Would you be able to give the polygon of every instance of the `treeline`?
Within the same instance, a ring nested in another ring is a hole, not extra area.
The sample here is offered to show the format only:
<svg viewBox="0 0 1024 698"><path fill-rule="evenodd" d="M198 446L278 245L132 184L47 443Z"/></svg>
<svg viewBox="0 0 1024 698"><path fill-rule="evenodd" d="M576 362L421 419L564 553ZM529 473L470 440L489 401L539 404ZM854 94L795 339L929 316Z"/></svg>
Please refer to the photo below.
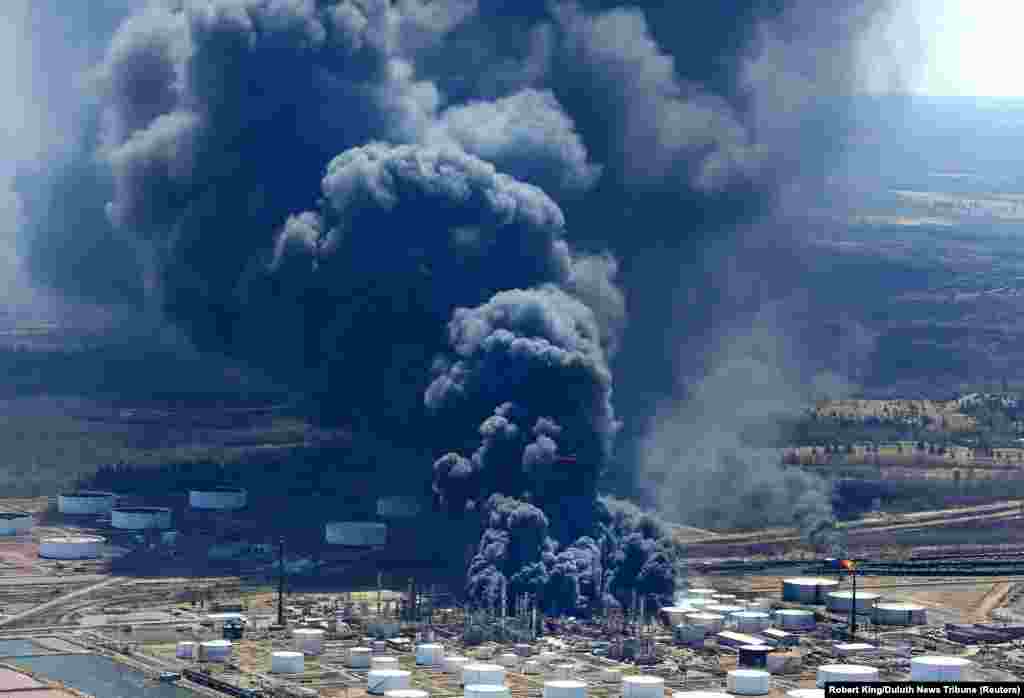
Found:
<svg viewBox="0 0 1024 698"><path fill-rule="evenodd" d="M845 519L854 518L870 510L875 503L879 503L884 511L891 513L900 513L965 506L979 505L996 501L1024 498L1024 480L936 480L932 479L906 480L871 480L850 478L837 481L834 486L833 505L838 515Z"/></svg>

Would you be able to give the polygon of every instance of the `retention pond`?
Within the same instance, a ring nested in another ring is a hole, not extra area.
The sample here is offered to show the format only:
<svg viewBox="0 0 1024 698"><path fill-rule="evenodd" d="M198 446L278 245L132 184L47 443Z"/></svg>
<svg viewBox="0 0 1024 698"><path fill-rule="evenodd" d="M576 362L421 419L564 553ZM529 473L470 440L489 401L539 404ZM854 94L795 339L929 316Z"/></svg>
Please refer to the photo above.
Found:
<svg viewBox="0 0 1024 698"><path fill-rule="evenodd" d="M67 686L100 698L198 698L198 694L186 688L149 679L143 673L101 655L85 654L69 655L53 655L21 656L5 660L50 680L62 682Z"/></svg>

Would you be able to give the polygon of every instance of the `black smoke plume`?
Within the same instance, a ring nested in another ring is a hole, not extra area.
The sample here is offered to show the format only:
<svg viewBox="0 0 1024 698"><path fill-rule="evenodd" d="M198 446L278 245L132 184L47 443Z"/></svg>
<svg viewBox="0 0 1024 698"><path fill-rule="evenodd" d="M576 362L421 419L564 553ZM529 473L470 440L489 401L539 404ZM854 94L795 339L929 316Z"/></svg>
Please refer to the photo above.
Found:
<svg viewBox="0 0 1024 698"><path fill-rule="evenodd" d="M80 149L57 167L28 228L35 278L66 293L98 299L143 293L204 350L242 358L315 397L320 419L350 424L434 451L434 492L455 514L481 516L485 532L468 578L471 598L492 601L502 587L536 593L553 611L627 602L633 590L671 597L673 545L663 525L598 493L615 471L617 434L635 439L655 404L679 397L674 378L694 370L682 347L699 343L717 319L711 304L678 305L681 297L713 297L712 274L698 270L695 251L710 238L730 244L733 225L762 216L801 180L818 180L841 136L841 119L830 113L826 97L856 87L859 46L886 8L880 0L689 3L669 2L433 0L160 0L133 13L112 36L97 74L97 102ZM805 481L786 485L804 518L815 518L822 493ZM686 461L664 463L686 485ZM622 389L613 408L613 365Z"/></svg>

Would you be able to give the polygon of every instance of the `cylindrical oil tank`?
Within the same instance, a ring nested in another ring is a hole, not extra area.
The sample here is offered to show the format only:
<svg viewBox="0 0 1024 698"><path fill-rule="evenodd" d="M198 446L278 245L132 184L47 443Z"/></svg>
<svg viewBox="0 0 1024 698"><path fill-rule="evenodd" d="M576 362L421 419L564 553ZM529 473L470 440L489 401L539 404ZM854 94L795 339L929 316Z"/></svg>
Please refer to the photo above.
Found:
<svg viewBox="0 0 1024 698"><path fill-rule="evenodd" d="M715 613L723 616L726 622L734 622L733 614L739 613L744 611L745 607L733 604L712 604L704 607L702 611L709 613Z"/></svg>
<svg viewBox="0 0 1024 698"><path fill-rule="evenodd" d="M510 698L510 690L507 686L491 684L473 684L464 687L464 698Z"/></svg>
<svg viewBox="0 0 1024 698"><path fill-rule="evenodd" d="M798 652L772 652L767 655L766 669L771 673L780 673L784 674L797 673L802 669L803 658Z"/></svg>
<svg viewBox="0 0 1024 698"><path fill-rule="evenodd" d="M211 640L200 643L200 659L210 662L220 663L224 663L230 658L232 650L232 643L228 640Z"/></svg>
<svg viewBox="0 0 1024 698"><path fill-rule="evenodd" d="M416 664L423 666L442 666L444 658L444 645L436 643L425 643L416 646Z"/></svg>
<svg viewBox="0 0 1024 698"><path fill-rule="evenodd" d="M399 663L397 658L388 656L373 656L370 663L371 669L399 669Z"/></svg>
<svg viewBox="0 0 1024 698"><path fill-rule="evenodd" d="M664 698L665 687L663 678L655 676L645 675L632 675L622 677L622 698Z"/></svg>
<svg viewBox="0 0 1024 698"><path fill-rule="evenodd" d="M306 655L319 655L323 652L322 644L325 634L324 630L316 628L298 628L292 631L292 635L296 642L296 649Z"/></svg>
<svg viewBox="0 0 1024 698"><path fill-rule="evenodd" d="M710 597L715 600L716 603L726 604L735 602L738 597L734 594L722 593L716 593Z"/></svg>
<svg viewBox="0 0 1024 698"><path fill-rule="evenodd" d="M479 663L467 664L463 667L462 682L464 686L477 684L486 685L504 685L505 681L505 668L499 665Z"/></svg>
<svg viewBox="0 0 1024 698"><path fill-rule="evenodd" d="M0 536L6 536L22 534L28 531L32 528L34 521L33 514L26 512L0 512Z"/></svg>
<svg viewBox="0 0 1024 698"><path fill-rule="evenodd" d="M780 628L787 631L794 630L807 630L812 629L817 625L813 611L784 609L776 612L775 617Z"/></svg>
<svg viewBox="0 0 1024 698"><path fill-rule="evenodd" d="M367 647L352 647L348 649L347 655L348 659L347 663L350 668L366 668L370 667L371 649Z"/></svg>
<svg viewBox="0 0 1024 698"><path fill-rule="evenodd" d="M60 514L79 515L97 515L109 513L115 505L116 497L113 493L107 492L82 490L58 495L58 510Z"/></svg>
<svg viewBox="0 0 1024 698"><path fill-rule="evenodd" d="M958 682L964 680L964 671L971 664L970 660L958 657L942 656L919 656L911 659L911 681L928 682Z"/></svg>
<svg viewBox="0 0 1024 698"><path fill-rule="evenodd" d="M714 589L710 588L693 588L685 590L685 594L687 598L702 598L711 597L718 592Z"/></svg>
<svg viewBox="0 0 1024 698"><path fill-rule="evenodd" d="M482 647L478 649L473 653L474 657L480 660L489 660L493 658L494 654L494 648L490 647Z"/></svg>
<svg viewBox="0 0 1024 698"><path fill-rule="evenodd" d="M464 666L470 663L470 659L464 656L453 655L451 656L446 656L444 660L444 670L448 673L452 673L461 676Z"/></svg>
<svg viewBox="0 0 1024 698"><path fill-rule="evenodd" d="M727 672L727 689L729 693L740 695L764 695L770 693L771 677L767 671L751 669L738 669Z"/></svg>
<svg viewBox="0 0 1024 698"><path fill-rule="evenodd" d="M189 490L189 506L194 509L201 510L212 510L231 511L243 509L247 504L247 491L243 488L224 486L210 486L201 488Z"/></svg>
<svg viewBox="0 0 1024 698"><path fill-rule="evenodd" d="M680 691L672 693L672 698L733 698L730 694L722 692L708 691Z"/></svg>
<svg viewBox="0 0 1024 698"><path fill-rule="evenodd" d="M392 496L377 499L377 516L384 518L410 518L418 516L421 512L423 507L421 501L415 497L403 496Z"/></svg>
<svg viewBox="0 0 1024 698"><path fill-rule="evenodd" d="M543 651L537 655L537 659L544 664L548 665L562 661L561 655L555 652L549 651Z"/></svg>
<svg viewBox="0 0 1024 698"><path fill-rule="evenodd" d="M195 656L196 643L192 641L182 641L177 643L176 650L176 657L182 659L193 659Z"/></svg>
<svg viewBox="0 0 1024 698"><path fill-rule="evenodd" d="M498 663L505 667L510 669L516 667L521 660L520 656L512 652L505 652L498 655L497 659Z"/></svg>
<svg viewBox="0 0 1024 698"><path fill-rule="evenodd" d="M743 611L732 614L732 619L736 622L737 631L745 633L751 633L761 631L771 626L771 617L769 613L762 611Z"/></svg>
<svg viewBox="0 0 1024 698"><path fill-rule="evenodd" d="M846 590L829 592L826 598L826 606L831 611L848 613L854 603L854 596L852 591ZM855 601L857 613L866 613L870 611L878 601L880 597L878 594L867 592L857 592Z"/></svg>
<svg viewBox="0 0 1024 698"><path fill-rule="evenodd" d="M543 698L585 698L587 694L587 687L585 683L581 681L571 680L553 680L544 682L542 692Z"/></svg>
<svg viewBox="0 0 1024 698"><path fill-rule="evenodd" d="M44 538L39 544L39 556L48 559L66 560L91 559L100 557L105 543L105 539L97 536L78 536L74 537L60 537Z"/></svg>
<svg viewBox="0 0 1024 698"><path fill-rule="evenodd" d="M623 676L623 669L616 667L603 667L601 673L601 680L605 682L614 683L621 683Z"/></svg>
<svg viewBox="0 0 1024 698"><path fill-rule="evenodd" d="M879 603L874 607L873 619L876 624L883 625L899 625L903 626L916 625L922 625L926 623L926 609L922 606L906 603Z"/></svg>
<svg viewBox="0 0 1024 698"><path fill-rule="evenodd" d="M767 657L772 648L764 645L747 645L739 647L738 652L738 666L742 668L758 669L762 670L767 668Z"/></svg>
<svg viewBox="0 0 1024 698"><path fill-rule="evenodd" d="M574 678L578 670L577 666L572 663L564 662L566 663L558 663L551 665L549 673L552 680L570 680Z"/></svg>
<svg viewBox="0 0 1024 698"><path fill-rule="evenodd" d="M418 689L395 689L397 690L385 691L385 698L429 698L429 693L426 691Z"/></svg>
<svg viewBox="0 0 1024 698"><path fill-rule="evenodd" d="M782 590L782 597L784 601L811 604L817 604L824 603L828 593L835 591L838 587L838 581L819 578L791 578L783 581Z"/></svg>
<svg viewBox="0 0 1024 698"><path fill-rule="evenodd" d="M524 674L537 675L543 673L543 666L540 661L531 659L530 659L523 662L522 671Z"/></svg>
<svg viewBox="0 0 1024 698"><path fill-rule="evenodd" d="M167 529L171 527L171 520L172 514L171 509L163 507L146 507L118 507L111 510L111 526L116 529L129 530Z"/></svg>
<svg viewBox="0 0 1024 698"><path fill-rule="evenodd" d="M697 607L689 605L675 605L677 606L664 607L660 609L660 616L668 623L669 627L673 627L685 621L685 613L690 613L698 611Z"/></svg>
<svg viewBox="0 0 1024 698"><path fill-rule="evenodd" d="M770 611L772 608L772 599L758 598L747 602L746 606L746 610L751 611Z"/></svg>
<svg viewBox="0 0 1024 698"><path fill-rule="evenodd" d="M724 624L724 616L718 614L702 612L691 613L686 615L686 620L688 624L704 627L709 634L721 632Z"/></svg>
<svg viewBox="0 0 1024 698"><path fill-rule="evenodd" d="M533 651L531 645L523 643L514 645L513 650L518 656L523 657L530 657Z"/></svg>
<svg viewBox="0 0 1024 698"><path fill-rule="evenodd" d="M381 695L389 691L407 689L410 687L411 672L397 669L371 669L367 676L367 692L376 695Z"/></svg>
<svg viewBox="0 0 1024 698"><path fill-rule="evenodd" d="M368 547L385 545L387 541L387 525L379 522L361 521L336 521L325 524L325 539L328 544L356 547Z"/></svg>
<svg viewBox="0 0 1024 698"><path fill-rule="evenodd" d="M863 665L843 664L835 664L831 665L822 665L817 668L816 684L819 688L824 686L826 682L877 682L879 678L879 672L877 668Z"/></svg>
<svg viewBox="0 0 1024 698"><path fill-rule="evenodd" d="M675 642L684 645L694 645L703 644L708 630L704 626L685 624L681 624L673 627L673 638Z"/></svg>
<svg viewBox="0 0 1024 698"><path fill-rule="evenodd" d="M304 656L302 652L282 651L274 651L271 656L271 673L290 674L298 674L304 672Z"/></svg>
<svg viewBox="0 0 1024 698"><path fill-rule="evenodd" d="M685 606L700 610L714 603L714 600L709 598L691 598L686 600Z"/></svg>

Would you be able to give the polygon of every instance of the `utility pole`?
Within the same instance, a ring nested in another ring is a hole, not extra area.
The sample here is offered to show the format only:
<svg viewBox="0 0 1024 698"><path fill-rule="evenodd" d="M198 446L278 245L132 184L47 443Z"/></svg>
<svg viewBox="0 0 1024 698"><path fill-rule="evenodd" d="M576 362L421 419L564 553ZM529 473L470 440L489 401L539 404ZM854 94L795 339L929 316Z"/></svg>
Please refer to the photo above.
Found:
<svg viewBox="0 0 1024 698"><path fill-rule="evenodd" d="M852 587L850 616L849 619L849 630L851 639L855 638L856 632L856 562L852 560L843 560L841 564L843 568L849 571L851 577Z"/></svg>
<svg viewBox="0 0 1024 698"><path fill-rule="evenodd" d="M285 539L283 536L279 538L279 561L280 567L278 581L278 626L285 626L284 613L284 604L285 576L286 572L285 567Z"/></svg>

